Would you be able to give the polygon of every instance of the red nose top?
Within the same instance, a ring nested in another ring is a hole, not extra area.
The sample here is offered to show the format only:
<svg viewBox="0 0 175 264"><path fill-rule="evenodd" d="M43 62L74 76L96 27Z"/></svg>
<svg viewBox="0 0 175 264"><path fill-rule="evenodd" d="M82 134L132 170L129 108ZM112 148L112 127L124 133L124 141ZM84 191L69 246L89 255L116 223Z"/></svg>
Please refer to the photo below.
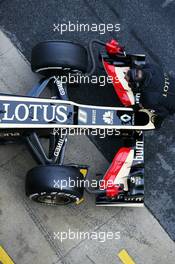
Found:
<svg viewBox="0 0 175 264"><path fill-rule="evenodd" d="M107 52L112 55L120 54L123 53L124 49L124 47L120 46L120 44L114 39L110 40L112 41L106 43L106 47L105 47Z"/></svg>

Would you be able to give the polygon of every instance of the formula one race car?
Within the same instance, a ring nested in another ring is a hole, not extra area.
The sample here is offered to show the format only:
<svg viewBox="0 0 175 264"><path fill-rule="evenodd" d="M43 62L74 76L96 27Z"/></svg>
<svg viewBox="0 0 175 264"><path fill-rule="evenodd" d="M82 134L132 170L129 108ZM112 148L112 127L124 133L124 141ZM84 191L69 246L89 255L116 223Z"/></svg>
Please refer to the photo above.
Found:
<svg viewBox="0 0 175 264"><path fill-rule="evenodd" d="M86 48L79 44L67 41L48 41L40 43L33 48L31 62L32 70L39 73L45 77L25 96L15 96L0 94L0 143L10 142L23 139L28 145L32 151L34 158L38 161L39 165L28 172L26 178L26 195L35 201L51 205L66 204L73 202L79 203L83 197L84 190L90 193L96 193L96 204L101 205L143 205L144 187L144 169L143 134L142 130L155 129L154 121L155 117L154 113L145 109L139 109L139 94L134 94L125 79L125 74L127 70L135 65L140 65L145 63L145 56L137 54L126 54L125 50L115 40L105 43L95 40L90 42L89 47L89 52L92 63L92 67L91 71L87 73L88 58L88 53ZM67 132L64 136L60 136L60 129L66 129L71 127L76 129L85 128L104 128L102 129L113 128L118 129L119 133L118 137L122 140L123 146L119 148L109 168L103 177L97 177L97 187L93 189L86 186L88 166L84 165L71 164L63 165L64 156L67 139ZM95 68L95 60L93 54L93 47L94 43L104 46L105 50L101 55L102 62L107 73L111 77L116 93L124 107L105 107L82 105L69 101L67 93L67 85L59 80L59 76L71 74L92 74ZM43 92L49 86L52 95L50 99L39 98ZM44 137L49 139L49 149L47 154L40 139ZM132 107L138 104L137 111ZM76 184L69 184L73 182Z"/></svg>

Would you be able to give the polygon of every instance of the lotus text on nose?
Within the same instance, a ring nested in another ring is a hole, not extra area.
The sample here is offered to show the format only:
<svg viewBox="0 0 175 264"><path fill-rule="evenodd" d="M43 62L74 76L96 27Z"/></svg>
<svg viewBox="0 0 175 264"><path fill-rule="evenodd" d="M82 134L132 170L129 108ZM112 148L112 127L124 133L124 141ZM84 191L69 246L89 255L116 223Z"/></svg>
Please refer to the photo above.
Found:
<svg viewBox="0 0 175 264"><path fill-rule="evenodd" d="M23 122L30 118L32 122L38 122L43 120L46 122L59 121L57 122L63 123L67 121L67 117L68 111L67 106L60 105L42 104L27 104L21 103L16 105L8 103L4 103L2 106L1 113L3 113L3 115L1 115L0 121L18 121Z"/></svg>

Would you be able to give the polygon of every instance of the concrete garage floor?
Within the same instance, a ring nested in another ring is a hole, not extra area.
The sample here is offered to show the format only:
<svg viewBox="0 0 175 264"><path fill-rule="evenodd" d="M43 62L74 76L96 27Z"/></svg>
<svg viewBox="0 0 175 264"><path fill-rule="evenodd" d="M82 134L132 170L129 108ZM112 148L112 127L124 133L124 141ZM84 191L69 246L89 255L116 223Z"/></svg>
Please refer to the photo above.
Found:
<svg viewBox="0 0 175 264"><path fill-rule="evenodd" d="M93 263L120 263L117 254L124 247L134 259L136 263L174 263L175 252L174 243L170 238L175 238L174 219L175 208L174 203L174 155L174 116L165 122L163 129L157 132L148 132L146 139L146 204L150 211L146 209L95 208L94 198L87 195L85 202L79 206L75 206L52 208L39 205L26 199L24 193L24 178L26 171L35 165L25 147L12 145L1 147L0 177L0 242L12 257L16 263ZM126 1L69 1L65 2L59 1L30 1L22 2L14 0L12 4L9 0L0 2L0 24L3 30L29 60L31 47L39 41L46 39L59 39L63 38L77 40L86 44L90 38L98 37L97 33L90 32L85 34L73 33L66 33L61 37L58 32L53 32L53 23L72 21L103 23L121 23L121 32L116 35L132 52L145 52L150 59L157 63L161 63L169 71L174 72L174 34L174 19L173 15L174 5L173 1ZM29 66L22 55L9 42L2 46L2 35L0 35L1 47L6 49L0 52L0 91L5 92L24 94L36 81L36 76L30 72ZM66 156L67 161L76 161L89 164L91 168L90 173L99 172L104 172L108 165L106 158L111 159L113 150L111 145L101 148L101 153L87 137L77 138L70 138ZM105 87L102 94L98 87L85 87L85 89L75 89L71 94L71 98L83 103L116 105L116 97L111 87ZM83 241L75 240L66 240L61 243L58 239L54 240L54 232L69 231L107 231L121 231L121 239L114 241L109 240L104 243L87 239ZM100 35L101 39L107 40L111 35ZM82 149L86 149L86 154L82 153ZM103 155L106 151L111 155Z"/></svg>

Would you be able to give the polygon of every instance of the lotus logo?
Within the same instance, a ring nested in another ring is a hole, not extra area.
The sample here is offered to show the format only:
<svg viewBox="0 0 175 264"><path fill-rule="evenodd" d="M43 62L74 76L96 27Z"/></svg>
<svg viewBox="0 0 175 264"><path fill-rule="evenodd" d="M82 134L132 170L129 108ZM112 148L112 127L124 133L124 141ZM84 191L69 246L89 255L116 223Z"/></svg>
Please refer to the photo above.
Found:
<svg viewBox="0 0 175 264"><path fill-rule="evenodd" d="M103 119L105 123L109 124L113 124L113 112L112 111L108 111L103 114Z"/></svg>

